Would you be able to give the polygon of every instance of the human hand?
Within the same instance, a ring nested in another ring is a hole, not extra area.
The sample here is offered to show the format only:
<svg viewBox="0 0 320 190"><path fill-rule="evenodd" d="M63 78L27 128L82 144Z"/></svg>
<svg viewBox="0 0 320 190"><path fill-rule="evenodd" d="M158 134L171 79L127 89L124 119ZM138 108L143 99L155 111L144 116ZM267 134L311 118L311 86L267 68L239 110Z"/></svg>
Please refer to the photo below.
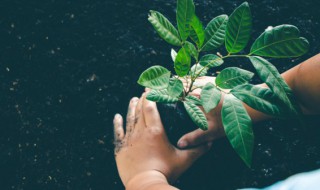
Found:
<svg viewBox="0 0 320 190"><path fill-rule="evenodd" d="M221 118L221 114L222 104L224 97L224 92L222 92L222 96L220 101L217 107L209 112L205 114L208 122L208 130L204 131L200 129L197 129L187 134L180 138L177 145L180 148L185 148L197 146L201 144L210 142L225 135L225 134ZM197 88L197 87L201 87L210 82L215 84L215 77L200 77L195 80L194 86L196 86L196 89L191 92L190 94L199 98L201 93L201 88ZM188 88L189 83L191 82L183 81L185 88ZM202 106L200 108L203 110Z"/></svg>
<svg viewBox="0 0 320 190"><path fill-rule="evenodd" d="M126 126L126 132L124 132L123 123L123 119L121 115L117 114L114 119L115 156L119 174L123 183L126 187L131 185L137 187L137 183L141 185L140 183L151 183L146 181L146 178L150 179L152 175L156 177L163 176L169 181L173 181L179 177L195 160L210 148L210 144L203 145L192 149L184 150L180 150L171 145L167 138L155 103L145 99L145 94L140 99L134 97L130 102L128 110Z"/></svg>

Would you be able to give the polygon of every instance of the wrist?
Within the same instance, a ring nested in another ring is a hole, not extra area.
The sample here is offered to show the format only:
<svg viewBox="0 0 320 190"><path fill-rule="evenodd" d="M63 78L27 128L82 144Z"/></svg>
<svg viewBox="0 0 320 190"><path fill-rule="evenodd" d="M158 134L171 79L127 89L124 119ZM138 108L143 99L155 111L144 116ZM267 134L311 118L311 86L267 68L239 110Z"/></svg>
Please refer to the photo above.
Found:
<svg viewBox="0 0 320 190"><path fill-rule="evenodd" d="M155 186L169 185L165 175L158 171L154 170L148 170L150 171L145 171L138 174L133 177L129 180L125 186L127 190L148 190Z"/></svg>

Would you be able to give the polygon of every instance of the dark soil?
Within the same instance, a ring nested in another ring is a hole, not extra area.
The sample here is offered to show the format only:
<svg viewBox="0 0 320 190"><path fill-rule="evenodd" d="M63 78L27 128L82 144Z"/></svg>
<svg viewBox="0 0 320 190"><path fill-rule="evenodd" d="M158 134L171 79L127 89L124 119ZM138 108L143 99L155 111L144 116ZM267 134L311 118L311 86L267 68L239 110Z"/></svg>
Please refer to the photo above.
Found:
<svg viewBox="0 0 320 190"><path fill-rule="evenodd" d="M127 105L131 97L140 95L144 89L136 84L139 74L148 67L159 64L171 69L170 46L160 39L147 21L148 10L158 10L174 21L175 0L114 0L77 1L65 0L30 1L14 0L2 0L0 4L0 175L0 189L32 190L43 189L106 189L111 190L124 189L118 176L113 156L112 133L112 120L115 113L125 114ZM224 138L216 142L210 152L202 158L175 185L184 189L232 189L249 186L262 187L296 173L320 168L319 116L307 118L308 126L304 131L292 121L271 121L255 125L256 142L252 169L247 169ZM266 27L282 24L293 24L300 28L302 35L310 41L311 47L310 52L301 58L291 59L270 60L282 72L319 52L320 47L319 0L299 0L259 0L250 2L254 18L254 27L252 42ZM200 1L196 0L198 15L206 25L213 17L224 13L228 14L243 1L231 0ZM227 65L239 65L246 69L253 69L243 60L230 60Z"/></svg>
<svg viewBox="0 0 320 190"><path fill-rule="evenodd" d="M197 129L197 128L189 116L181 102L179 102L175 104L164 104L158 103L157 106L159 112L162 117L162 122L169 140L173 145L176 145L179 139L185 134Z"/></svg>

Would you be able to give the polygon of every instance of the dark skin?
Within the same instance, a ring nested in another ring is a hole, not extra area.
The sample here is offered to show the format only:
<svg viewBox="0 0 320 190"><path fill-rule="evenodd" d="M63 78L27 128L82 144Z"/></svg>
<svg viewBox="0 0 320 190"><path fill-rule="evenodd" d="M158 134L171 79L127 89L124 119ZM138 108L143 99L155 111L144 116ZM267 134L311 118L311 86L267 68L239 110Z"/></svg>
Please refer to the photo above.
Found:
<svg viewBox="0 0 320 190"><path fill-rule="evenodd" d="M210 148L212 140L216 139L224 135L224 131L222 126L220 113L222 104L221 100L219 106L206 115L208 122L209 128L206 132L199 129L183 136L178 143L179 148L196 147L191 149L178 149L174 146L170 144L165 133L156 104L145 99L145 94L140 98L133 98L130 102L128 111L126 133L124 131L122 117L118 114L114 117L115 147L116 160L119 173L123 183L128 190L166 190L177 189L169 184L179 177L182 173L190 167L195 160L206 152ZM305 114L320 114L320 54L315 56L282 74L284 78L293 91L302 109ZM252 120L256 121L272 118L244 104ZM210 80L212 82L213 78L200 78L198 82L202 82ZM193 95L199 95L201 91L195 90Z"/></svg>

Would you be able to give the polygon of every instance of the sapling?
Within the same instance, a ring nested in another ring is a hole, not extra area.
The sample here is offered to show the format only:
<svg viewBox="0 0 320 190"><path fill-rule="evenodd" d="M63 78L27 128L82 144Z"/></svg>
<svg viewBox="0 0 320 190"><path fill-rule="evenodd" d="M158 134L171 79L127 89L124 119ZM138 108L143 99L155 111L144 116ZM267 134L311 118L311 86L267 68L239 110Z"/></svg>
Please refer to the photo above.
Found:
<svg viewBox="0 0 320 190"><path fill-rule="evenodd" d="M153 66L142 73L138 81L140 85L152 89L147 95L147 99L153 101L161 103L171 103L182 102L187 112L196 126L203 130L209 129L205 114L217 107L224 93L224 98L221 111L222 122L226 135L232 146L247 166L251 166L254 138L251 119L243 105L243 102L255 109L272 116L284 118L293 116L299 119L301 112L291 90L274 66L263 57L272 58L289 58L298 57L308 52L309 44L305 38L301 37L297 27L290 25L282 25L269 28L260 35L252 45L249 54L243 51L249 42L252 28L252 18L249 4L245 2L235 9L231 15L221 15L214 18L204 28L200 20L195 13L195 8L193 0L177 0L177 10L176 17L178 30L167 18L157 11L150 11L148 19L161 38L178 49L178 51L171 49L171 54L174 64L175 75L162 66ZM236 67L227 67L218 74L215 80L202 86L195 86L196 78L207 75L209 69L214 69L222 65L227 58L249 58L258 76L269 88L249 84L255 73ZM192 95L192 91L197 88L202 88L200 99ZM228 54L212 53L223 45L224 45ZM181 80L190 81L186 89ZM203 107L204 113L199 107Z"/></svg>

